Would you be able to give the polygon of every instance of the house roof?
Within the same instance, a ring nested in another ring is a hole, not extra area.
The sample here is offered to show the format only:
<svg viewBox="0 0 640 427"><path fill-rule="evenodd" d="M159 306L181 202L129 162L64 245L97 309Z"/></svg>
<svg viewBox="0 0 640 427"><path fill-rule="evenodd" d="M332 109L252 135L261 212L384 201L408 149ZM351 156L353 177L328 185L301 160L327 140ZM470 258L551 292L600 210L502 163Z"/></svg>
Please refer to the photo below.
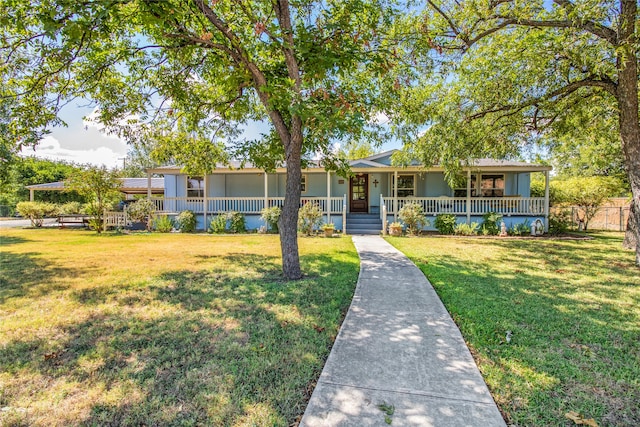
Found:
<svg viewBox="0 0 640 427"><path fill-rule="evenodd" d="M128 194L146 194L147 190L147 178L119 178L122 182L120 189L121 192ZM30 190L41 191L64 191L65 187L64 181L47 183L26 186L24 187ZM151 178L151 189L152 193L164 193L164 178Z"/></svg>
<svg viewBox="0 0 640 427"><path fill-rule="evenodd" d="M408 166L396 166L392 165L391 157L397 150L394 149L363 158L350 161L349 163L353 171L358 172L365 172L375 170L379 172L383 169L390 172L394 171L429 172L437 172L445 170L442 166L437 165L427 168L416 162ZM546 171L551 170L550 166L510 160L501 160L485 158L475 160L470 167L463 167L463 170L487 170L521 172L527 172ZM229 165L219 165L217 171L240 173L247 172L254 173L260 170L250 163L245 163L244 166L239 161L231 161ZM176 165L171 165L150 169L147 172L162 174L167 173L180 174L183 168ZM305 170L307 172L323 172L326 170L317 161L314 166L310 167ZM287 169L283 167L277 169L277 172L283 172Z"/></svg>

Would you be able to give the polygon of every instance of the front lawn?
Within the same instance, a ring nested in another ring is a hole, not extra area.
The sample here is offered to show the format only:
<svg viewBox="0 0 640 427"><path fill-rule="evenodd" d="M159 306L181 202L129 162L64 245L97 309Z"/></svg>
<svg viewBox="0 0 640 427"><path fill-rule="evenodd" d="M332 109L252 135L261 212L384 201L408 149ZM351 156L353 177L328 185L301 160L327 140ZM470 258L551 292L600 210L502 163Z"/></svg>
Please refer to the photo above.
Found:
<svg viewBox="0 0 640 427"><path fill-rule="evenodd" d="M88 231L0 229L0 409L0 425L171 425L286 426L294 423L303 412L312 387L320 373L343 316L349 306L358 274L358 258L350 238L300 239L302 265L307 277L297 282L282 281L278 236L268 235L223 236L172 234L97 235Z"/></svg>
<svg viewBox="0 0 640 427"><path fill-rule="evenodd" d="M497 403L508 422L518 426L575 425L564 415L573 410L585 418L592 418L601 426L640 426L640 270L633 265L635 253L621 249L622 234L598 233L593 241L444 238L388 238L391 243L410 257L428 277L461 330Z"/></svg>

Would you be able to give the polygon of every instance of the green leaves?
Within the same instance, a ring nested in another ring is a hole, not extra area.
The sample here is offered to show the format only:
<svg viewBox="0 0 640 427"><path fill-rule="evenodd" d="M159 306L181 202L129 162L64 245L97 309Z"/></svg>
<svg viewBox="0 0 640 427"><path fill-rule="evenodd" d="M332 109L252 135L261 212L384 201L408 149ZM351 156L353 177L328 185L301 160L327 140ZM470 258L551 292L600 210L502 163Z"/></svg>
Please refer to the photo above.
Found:
<svg viewBox="0 0 640 427"><path fill-rule="evenodd" d="M620 171L621 156L619 148L618 111L622 108L616 94L621 56L614 36L622 20L618 2L598 2L583 0L571 2L502 2L448 1L428 1L420 16L398 22L397 29L415 28L416 37L403 39L401 50L416 53L426 63L431 58L434 72L415 73L405 89L387 88L389 94L400 93L395 109L395 131L405 144L404 154L397 156L400 163L416 158L428 165L438 163L446 166L450 179L467 159L481 157L517 157L538 142L553 150L562 146L565 153L576 147L613 147L606 152L616 151L599 162L598 171ZM619 162L612 160L617 154Z"/></svg>
<svg viewBox="0 0 640 427"><path fill-rule="evenodd" d="M86 3L63 0L41 0L28 6L12 0L1 0L0 7L3 17L0 77L3 83L1 100L7 122L4 127L11 146L35 144L47 129L60 123L57 115L64 103L79 97L92 100L98 108L100 120L108 129L134 143L150 139L161 145L159 158L179 158L187 164L193 160L195 168L211 168L215 161L200 162L197 158L209 149L215 152L216 161L223 160L219 148L227 140L248 148L236 152L253 155L252 141L243 141L232 128L249 120L271 122L278 115L290 129L295 117L302 120L306 139L304 152L314 152L337 138L363 135L377 109L371 107L380 93L375 88L380 83L362 74L384 63L387 70L391 67L384 39L385 31L397 12L392 2L351 0L292 2L290 6L291 27L269 2L244 2L222 1L187 4L174 0L154 2L144 0L121 2L102 0ZM175 156L178 139L194 156Z"/></svg>

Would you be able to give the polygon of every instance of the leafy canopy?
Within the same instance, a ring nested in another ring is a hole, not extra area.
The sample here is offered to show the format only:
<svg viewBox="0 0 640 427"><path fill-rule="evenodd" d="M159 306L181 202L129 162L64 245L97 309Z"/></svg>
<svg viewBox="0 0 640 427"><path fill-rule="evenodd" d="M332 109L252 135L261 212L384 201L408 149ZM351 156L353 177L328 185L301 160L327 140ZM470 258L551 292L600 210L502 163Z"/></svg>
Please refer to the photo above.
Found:
<svg viewBox="0 0 640 427"><path fill-rule="evenodd" d="M466 159L482 157L514 158L540 144L558 153L558 163L572 154L607 148L591 168L591 173L621 175L622 158L618 120L619 105L615 96L623 41L616 35L623 20L617 1L594 2L585 0L548 2L541 0L522 2L505 1L495 2L429 0L424 9L409 20L417 35L404 44L404 49L414 55L427 52L436 73L419 75L400 91L400 101L394 117L398 134L405 142L405 152L398 155L397 161L404 164L412 158L419 158L427 164L439 163L446 166L452 179ZM637 36L632 49L638 51Z"/></svg>
<svg viewBox="0 0 640 427"><path fill-rule="evenodd" d="M240 130L256 121L273 124L275 110L288 125L294 117L300 117L304 133L303 157L310 158L319 152L329 157L327 164L335 168L341 166L331 157L330 142L349 136L356 139L381 135L371 116L377 112L374 101L378 93L372 81L385 75L385 56L391 49L381 36L383 29L389 26L395 12L389 2L346 0L324 2L198 1L95 1L41 0L28 3L5 0L0 1L0 25L2 29L0 106L7 121L3 129L8 148L36 144L52 125L61 125L57 113L70 99L88 99L99 107L97 120L138 147L151 145L158 161L178 163L203 173L232 158L246 159L263 168L272 169L285 158L285 148L275 127L255 141L247 139ZM278 7L290 9L290 34ZM297 62L298 72L292 78L289 50Z"/></svg>

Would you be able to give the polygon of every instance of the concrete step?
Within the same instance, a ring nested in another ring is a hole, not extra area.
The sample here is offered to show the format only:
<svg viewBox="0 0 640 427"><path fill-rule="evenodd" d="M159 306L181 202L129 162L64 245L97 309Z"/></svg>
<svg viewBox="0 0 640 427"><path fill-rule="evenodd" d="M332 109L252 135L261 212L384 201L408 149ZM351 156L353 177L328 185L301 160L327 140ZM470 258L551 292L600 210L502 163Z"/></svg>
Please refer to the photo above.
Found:
<svg viewBox="0 0 640 427"><path fill-rule="evenodd" d="M378 217L377 219L371 218L347 218L347 224L382 224L382 222Z"/></svg>
<svg viewBox="0 0 640 427"><path fill-rule="evenodd" d="M381 231L382 230L362 229L352 229L349 227L347 227L347 234L350 235L379 235Z"/></svg>
<svg viewBox="0 0 640 427"><path fill-rule="evenodd" d="M365 229L369 228L370 229L382 229L382 224L381 222L377 223L356 223L347 221L347 225L346 223L347 228L352 228Z"/></svg>
<svg viewBox="0 0 640 427"><path fill-rule="evenodd" d="M366 214L362 213L364 214L347 214L347 219L375 219L379 220L381 215L377 214Z"/></svg>
<svg viewBox="0 0 640 427"><path fill-rule="evenodd" d="M368 235L379 235L382 228L382 222L378 214L347 214L346 228L347 234Z"/></svg>

